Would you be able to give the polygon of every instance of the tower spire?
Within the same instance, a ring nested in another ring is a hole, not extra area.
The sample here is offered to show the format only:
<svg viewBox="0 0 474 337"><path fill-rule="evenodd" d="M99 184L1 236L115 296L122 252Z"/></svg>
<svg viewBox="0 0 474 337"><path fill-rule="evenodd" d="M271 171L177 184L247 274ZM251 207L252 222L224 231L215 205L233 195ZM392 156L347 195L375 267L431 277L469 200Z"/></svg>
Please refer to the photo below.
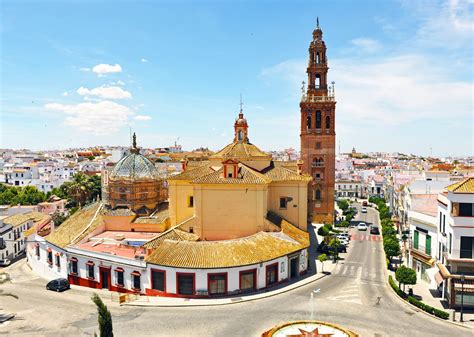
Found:
<svg viewBox="0 0 474 337"><path fill-rule="evenodd" d="M243 114L243 107L242 109L243 105L242 99L242 95L240 92L240 114Z"/></svg>
<svg viewBox="0 0 474 337"><path fill-rule="evenodd" d="M136 139L136 135L134 131L132 138L132 147L130 151L132 153L138 154L139 152L139 148L138 150Z"/></svg>
<svg viewBox="0 0 474 337"><path fill-rule="evenodd" d="M319 29L320 28L319 23L319 17L317 17L317 28Z"/></svg>

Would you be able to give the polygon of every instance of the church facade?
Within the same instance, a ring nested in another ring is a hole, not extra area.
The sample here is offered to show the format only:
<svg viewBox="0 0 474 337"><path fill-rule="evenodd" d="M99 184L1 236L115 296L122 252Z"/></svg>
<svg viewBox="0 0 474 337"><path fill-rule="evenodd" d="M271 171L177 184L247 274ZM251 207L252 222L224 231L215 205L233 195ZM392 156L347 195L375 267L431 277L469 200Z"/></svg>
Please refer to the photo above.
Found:
<svg viewBox="0 0 474 337"><path fill-rule="evenodd" d="M303 84L303 92L300 104L301 122L300 134L301 156L303 163L303 171L313 178L308 190L308 213L311 220L316 223L333 223L334 219L335 168L335 109L336 103L335 99L334 84L328 86L328 62L326 54L326 46L322 37L323 33L318 23L313 33L313 38L309 47L309 57L307 71L308 79L306 91Z"/></svg>

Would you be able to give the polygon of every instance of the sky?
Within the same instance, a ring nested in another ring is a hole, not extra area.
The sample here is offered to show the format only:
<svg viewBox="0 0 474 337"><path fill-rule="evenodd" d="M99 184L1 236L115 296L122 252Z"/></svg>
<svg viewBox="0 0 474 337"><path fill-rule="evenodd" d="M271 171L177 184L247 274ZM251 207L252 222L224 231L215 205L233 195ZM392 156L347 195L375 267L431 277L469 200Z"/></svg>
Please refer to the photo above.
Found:
<svg viewBox="0 0 474 337"><path fill-rule="evenodd" d="M263 150L299 149L301 82L306 80L309 42L318 16L328 51L329 81L335 81L336 105L336 151L349 152L354 146L358 152L396 152L441 156L474 155L473 116L473 98L474 0L391 1L387 0L361 1L116 1L42 1L0 0L0 148L61 149L76 147L130 145L130 130L136 132L139 146L151 148L169 146L176 142L188 150L203 147L218 150L233 140L233 121L239 112L240 93L243 98L243 110L249 124L249 139Z"/></svg>

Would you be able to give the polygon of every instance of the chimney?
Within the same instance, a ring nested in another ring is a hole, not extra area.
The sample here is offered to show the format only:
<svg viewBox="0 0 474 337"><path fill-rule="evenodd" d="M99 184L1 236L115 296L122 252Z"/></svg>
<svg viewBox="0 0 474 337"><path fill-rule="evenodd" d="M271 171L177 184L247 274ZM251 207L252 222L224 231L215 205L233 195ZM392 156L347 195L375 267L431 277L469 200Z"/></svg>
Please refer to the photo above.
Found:
<svg viewBox="0 0 474 337"><path fill-rule="evenodd" d="M186 171L187 165L187 160L183 158L180 162L181 162L182 170L184 172Z"/></svg>
<svg viewBox="0 0 474 337"><path fill-rule="evenodd" d="M300 175L302 175L303 162L301 159L297 161L297 173Z"/></svg>

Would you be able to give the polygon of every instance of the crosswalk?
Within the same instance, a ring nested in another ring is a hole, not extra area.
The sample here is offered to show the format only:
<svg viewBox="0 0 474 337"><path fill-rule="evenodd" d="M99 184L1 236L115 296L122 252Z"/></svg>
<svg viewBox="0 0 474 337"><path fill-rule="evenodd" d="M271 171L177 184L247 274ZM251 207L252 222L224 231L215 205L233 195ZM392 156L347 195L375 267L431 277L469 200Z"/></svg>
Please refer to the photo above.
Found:
<svg viewBox="0 0 474 337"><path fill-rule="evenodd" d="M351 236L351 240L358 241L381 241L382 239L380 235L364 234L352 234Z"/></svg>
<svg viewBox="0 0 474 337"><path fill-rule="evenodd" d="M374 268L368 268L360 264L352 262L347 263L338 265L334 271L334 275L346 277L350 277L352 279L360 281L376 281L379 279L381 271Z"/></svg>

